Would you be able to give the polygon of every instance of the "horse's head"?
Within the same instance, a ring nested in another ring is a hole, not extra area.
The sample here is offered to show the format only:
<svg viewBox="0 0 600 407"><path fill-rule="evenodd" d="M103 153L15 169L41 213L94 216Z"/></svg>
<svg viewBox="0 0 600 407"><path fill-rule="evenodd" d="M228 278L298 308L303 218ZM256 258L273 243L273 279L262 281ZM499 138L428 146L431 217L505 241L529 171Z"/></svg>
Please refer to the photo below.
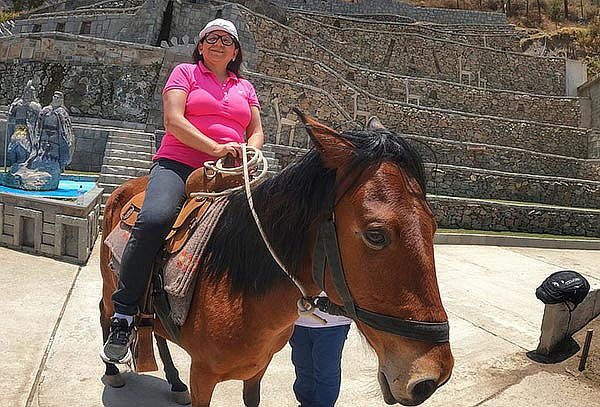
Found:
<svg viewBox="0 0 600 407"><path fill-rule="evenodd" d="M371 120L367 129L361 132L339 133L299 113L325 167L336 169L335 208L335 227L346 282L357 309L392 317L392 325L398 320L418 325L421 330L417 336L383 328L375 324L357 320L357 326L378 356L379 366L378 379L387 404L419 405L450 377L454 362L449 343L442 335L428 337L428 323L443 327L447 336L447 316L440 298L435 269L433 242L436 222L425 198L423 166L420 157L405 141L393 132L384 129L379 120ZM341 304L345 301L335 288L335 283L330 272L325 272L324 288L333 302ZM333 263L327 258L328 268Z"/></svg>

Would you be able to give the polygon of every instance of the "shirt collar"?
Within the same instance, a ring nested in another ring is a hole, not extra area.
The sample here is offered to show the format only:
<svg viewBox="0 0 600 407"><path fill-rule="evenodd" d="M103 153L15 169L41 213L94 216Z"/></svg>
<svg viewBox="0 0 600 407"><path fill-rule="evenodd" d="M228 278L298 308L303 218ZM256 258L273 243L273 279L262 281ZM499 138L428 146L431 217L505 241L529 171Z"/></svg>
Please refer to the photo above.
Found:
<svg viewBox="0 0 600 407"><path fill-rule="evenodd" d="M211 74L215 77L217 76L211 70L206 67L202 61L199 61L198 64L200 70L203 74L207 75L211 75ZM228 78L237 82L239 79L234 73L228 70L227 72L228 74Z"/></svg>

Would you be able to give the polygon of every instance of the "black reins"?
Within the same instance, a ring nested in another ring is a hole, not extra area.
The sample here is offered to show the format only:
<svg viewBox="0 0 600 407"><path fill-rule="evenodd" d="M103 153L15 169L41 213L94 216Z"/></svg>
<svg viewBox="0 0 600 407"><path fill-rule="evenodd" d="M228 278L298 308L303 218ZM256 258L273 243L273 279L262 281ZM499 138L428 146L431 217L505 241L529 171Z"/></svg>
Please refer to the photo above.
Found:
<svg viewBox="0 0 600 407"><path fill-rule="evenodd" d="M323 311L338 315L343 315L356 321L360 321L377 330L419 341L441 343L449 342L449 322L432 322L409 320L370 311L363 309L356 304L346 281L338 243L334 212L335 202L335 192L332 192L329 198L329 209L327 219L322 222L318 228L313 256L312 272L314 282L325 292L325 266L328 266L335 290L343 302L341 306L328 300L319 299L316 305Z"/></svg>

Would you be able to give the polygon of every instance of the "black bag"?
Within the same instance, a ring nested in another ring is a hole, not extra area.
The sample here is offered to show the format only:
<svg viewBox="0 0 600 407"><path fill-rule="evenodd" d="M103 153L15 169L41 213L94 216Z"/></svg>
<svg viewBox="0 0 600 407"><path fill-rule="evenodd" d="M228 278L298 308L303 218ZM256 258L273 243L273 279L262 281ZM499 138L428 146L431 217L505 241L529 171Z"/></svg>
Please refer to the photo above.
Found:
<svg viewBox="0 0 600 407"><path fill-rule="evenodd" d="M554 273L547 277L536 290L536 297L546 304L555 304L565 302L572 302L575 307L582 302L587 295L590 289L590 283L580 274L571 270L562 270Z"/></svg>

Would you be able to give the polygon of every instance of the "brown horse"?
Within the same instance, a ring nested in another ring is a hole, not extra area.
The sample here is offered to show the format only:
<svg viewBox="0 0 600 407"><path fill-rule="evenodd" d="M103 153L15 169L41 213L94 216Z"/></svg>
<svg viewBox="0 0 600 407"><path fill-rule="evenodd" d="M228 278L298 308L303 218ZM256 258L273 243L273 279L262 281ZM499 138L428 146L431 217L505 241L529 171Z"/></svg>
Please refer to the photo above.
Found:
<svg viewBox="0 0 600 407"><path fill-rule="evenodd" d="M293 165L253 188L254 205L270 242L290 273L296 277L312 296L322 291L313 278L311 269L320 225L329 218L339 245L338 258L351 299L339 293L338 282L329 272L324 275L324 287L332 301L358 313L357 327L379 357L378 378L385 401L389 404L418 405L449 379L453 366L453 358L447 338L447 317L440 298L434 263L433 237L436 227L434 217L426 201L423 165L419 155L401 137L385 129L376 121L365 131L338 132L300 114L315 147ZM232 194L206 248L187 321L182 328L180 344L191 357L191 401L193 407L209 406L214 387L218 382L235 379L244 381L243 399L246 406L258 406L260 399L260 382L271 359L290 339L297 312L298 290L278 267L266 248L249 211L244 191ZM117 225L122 206L136 193L145 187L146 179L136 179L115 190L106 204L102 239ZM111 297L117 282L109 268L110 252L102 244L101 267L104 282L101 308L101 323L106 337L113 308ZM158 343L172 390L182 392L187 390L173 365L163 338ZM123 385L115 365L107 365L106 375L111 385ZM441 325L445 334L429 337L430 328L436 331ZM327 268L330 272L336 259L327 255ZM170 339L158 323L156 335ZM366 314L372 315L375 322L362 318Z"/></svg>

